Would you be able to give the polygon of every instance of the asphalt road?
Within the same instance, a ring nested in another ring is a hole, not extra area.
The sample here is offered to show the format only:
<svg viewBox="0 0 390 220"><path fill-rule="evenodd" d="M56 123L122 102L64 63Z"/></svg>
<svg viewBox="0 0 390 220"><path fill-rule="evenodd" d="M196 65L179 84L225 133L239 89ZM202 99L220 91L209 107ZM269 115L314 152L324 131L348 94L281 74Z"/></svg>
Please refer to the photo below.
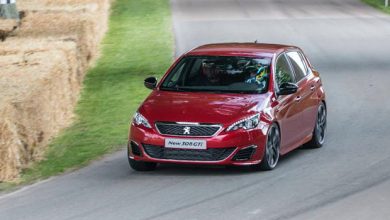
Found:
<svg viewBox="0 0 390 220"><path fill-rule="evenodd" d="M156 172L140 173L129 170L124 151L119 152L76 172L53 178L47 181L1 197L0 202L0 219L186 219L388 219L390 198L390 105L388 92L390 83L390 18L364 5L356 0L172 0L177 54L203 43L236 41L253 41L292 44L302 47L322 75L328 97L329 120L326 144L323 148L314 150L297 150L282 159L277 169L270 172L251 172L246 169L227 169L211 167L161 166Z"/></svg>

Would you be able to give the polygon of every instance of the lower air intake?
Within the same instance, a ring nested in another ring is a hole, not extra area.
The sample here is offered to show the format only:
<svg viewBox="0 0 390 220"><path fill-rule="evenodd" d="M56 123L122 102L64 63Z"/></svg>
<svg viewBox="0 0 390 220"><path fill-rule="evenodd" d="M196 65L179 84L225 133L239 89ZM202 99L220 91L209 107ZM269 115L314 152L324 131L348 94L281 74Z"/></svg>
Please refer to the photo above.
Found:
<svg viewBox="0 0 390 220"><path fill-rule="evenodd" d="M237 152L233 158L234 161L239 161L250 160L255 151L256 147L247 147L249 148L242 149Z"/></svg>
<svg viewBox="0 0 390 220"><path fill-rule="evenodd" d="M235 148L213 148L204 150L182 149L175 149L167 148L160 146L151 145L143 144L144 150L150 157L158 159L178 160L199 161L218 161L226 159L233 152Z"/></svg>
<svg viewBox="0 0 390 220"><path fill-rule="evenodd" d="M136 143L132 142L130 144L131 150L133 154L133 155L140 156L141 156L141 152L138 145Z"/></svg>

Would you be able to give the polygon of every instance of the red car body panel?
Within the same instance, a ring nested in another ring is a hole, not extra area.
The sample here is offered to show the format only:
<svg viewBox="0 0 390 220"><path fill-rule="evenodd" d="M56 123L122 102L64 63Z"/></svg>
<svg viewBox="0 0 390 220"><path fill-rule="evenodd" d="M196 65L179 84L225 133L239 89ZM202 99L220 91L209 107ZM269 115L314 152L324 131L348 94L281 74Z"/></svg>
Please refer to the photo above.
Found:
<svg viewBox="0 0 390 220"><path fill-rule="evenodd" d="M129 158L139 161L162 163L205 164L228 165L248 165L260 163L264 154L268 128L273 123L278 123L281 135L280 155L283 155L305 143L311 139L315 124L317 108L321 102L325 102L325 95L319 75L313 68L305 56L305 60L310 72L304 79L297 83L299 90L294 94L277 97L274 87L274 73L270 75L268 92L261 94L219 94L203 92L179 92L163 91L159 89L161 83L179 61L185 56L223 56L268 57L272 59L271 70L274 71L275 60L279 54L292 50L302 52L299 48L291 46L268 44L240 43L231 43L229 44L215 44L202 46L183 55L170 68L157 86L147 98L138 110L149 122L152 128L147 128L143 126L138 126L132 123L129 133ZM164 147L164 138L178 138L174 136L162 135L156 128L154 123L163 121L170 122L190 122L220 124L223 128L214 136L205 138L199 137L191 137L191 139L207 139L207 148L221 148L234 147L235 149L226 159L219 161L171 160L153 158L146 153L143 144L147 144ZM258 128L250 130L239 129L235 131L227 132L227 127L238 120L260 113L261 121ZM256 151L249 160L241 161L231 160L238 151L252 145L256 145ZM136 143L140 148L141 156L134 155L130 148L130 142Z"/></svg>
<svg viewBox="0 0 390 220"><path fill-rule="evenodd" d="M239 118L255 114L263 107L258 103L263 103L267 96L266 94L255 95L227 94L200 93L198 92L188 93L184 92L182 93L166 91L153 91L139 110L150 117L150 123L153 124L157 121L193 122L222 124L228 126L233 123ZM169 111L161 111L165 109L169 109Z"/></svg>

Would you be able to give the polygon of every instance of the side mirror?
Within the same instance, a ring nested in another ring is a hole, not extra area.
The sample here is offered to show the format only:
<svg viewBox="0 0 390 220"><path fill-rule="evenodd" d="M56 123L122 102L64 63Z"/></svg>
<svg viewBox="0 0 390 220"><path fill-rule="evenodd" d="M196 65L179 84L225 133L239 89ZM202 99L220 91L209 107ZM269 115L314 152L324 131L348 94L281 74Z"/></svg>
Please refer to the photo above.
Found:
<svg viewBox="0 0 390 220"><path fill-rule="evenodd" d="M145 79L144 82L144 86L149 89L153 89L152 90L156 88L157 82L157 78L153 77L149 77Z"/></svg>
<svg viewBox="0 0 390 220"><path fill-rule="evenodd" d="M284 83L282 84L281 84L279 88L279 92L276 94L281 95L287 95L292 94L297 92L298 88L298 86L296 84L292 83Z"/></svg>

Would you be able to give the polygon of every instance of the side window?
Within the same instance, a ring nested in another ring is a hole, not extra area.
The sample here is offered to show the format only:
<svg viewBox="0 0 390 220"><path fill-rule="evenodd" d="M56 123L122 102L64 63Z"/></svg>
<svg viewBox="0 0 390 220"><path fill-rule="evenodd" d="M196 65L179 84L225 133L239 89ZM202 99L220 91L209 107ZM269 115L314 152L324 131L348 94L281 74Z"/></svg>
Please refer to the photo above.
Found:
<svg viewBox="0 0 390 220"><path fill-rule="evenodd" d="M175 72L172 78L171 79L172 82L177 82L179 78L181 72L184 70L185 64L183 64L185 63L181 64L177 70Z"/></svg>
<svg viewBox="0 0 390 220"><path fill-rule="evenodd" d="M281 55L276 62L276 69L275 67L276 73L275 71L277 85L279 86L284 83L290 82L291 83L295 83L295 79L294 78L287 59L285 55Z"/></svg>
<svg viewBox="0 0 390 220"><path fill-rule="evenodd" d="M184 58L173 70L171 75L170 73L170 77L169 75L166 81L165 79L163 86L167 87L171 87L171 86L179 84L179 78L181 74L187 66L188 62L183 62Z"/></svg>
<svg viewBox="0 0 390 220"><path fill-rule="evenodd" d="M288 52L287 55L288 56L295 73L296 79L298 81L304 78L307 74L307 70L305 65L301 58L300 54L297 52Z"/></svg>
<svg viewBox="0 0 390 220"><path fill-rule="evenodd" d="M196 59L192 64L188 78L193 79L191 78L197 77L200 73L200 68L202 64L203 60L204 59Z"/></svg>
<svg viewBox="0 0 390 220"><path fill-rule="evenodd" d="M309 66L309 62L305 56L302 52L298 52L302 61L303 61L305 67L306 73L307 76L311 71L310 67Z"/></svg>

